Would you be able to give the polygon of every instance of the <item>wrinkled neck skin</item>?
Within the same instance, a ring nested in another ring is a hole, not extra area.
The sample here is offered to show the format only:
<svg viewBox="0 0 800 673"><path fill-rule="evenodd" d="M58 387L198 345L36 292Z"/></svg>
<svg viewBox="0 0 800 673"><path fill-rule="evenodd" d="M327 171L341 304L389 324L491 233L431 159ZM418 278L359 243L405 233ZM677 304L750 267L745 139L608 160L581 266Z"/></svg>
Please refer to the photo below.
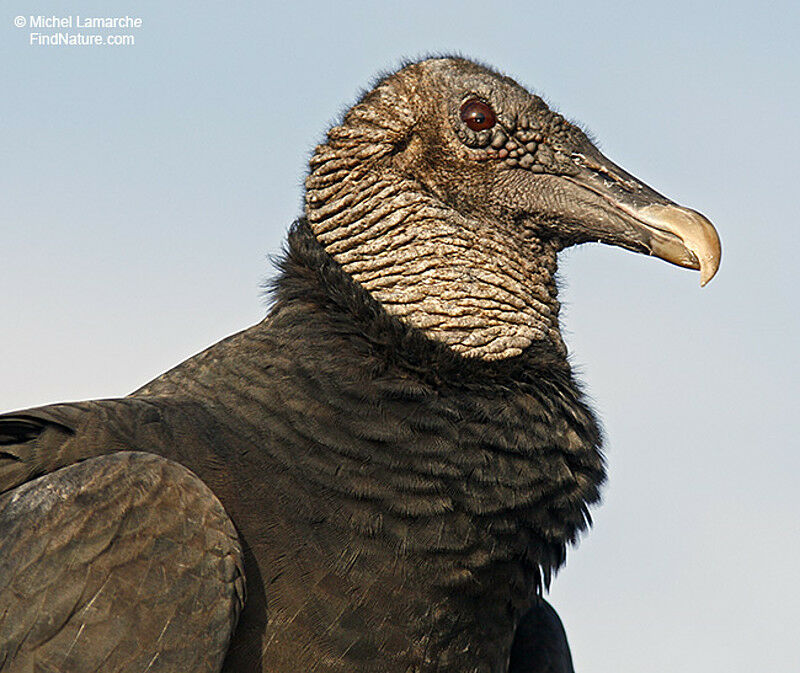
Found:
<svg viewBox="0 0 800 673"><path fill-rule="evenodd" d="M556 246L501 225L491 225L465 216L395 170L391 148L373 127L353 128L346 125L331 130L328 144L319 147L311 162L311 172L306 183L307 219L317 239L346 272L372 294L387 311L467 357L498 360L516 356L533 343L547 341L563 354L567 353L559 331L556 279Z"/></svg>

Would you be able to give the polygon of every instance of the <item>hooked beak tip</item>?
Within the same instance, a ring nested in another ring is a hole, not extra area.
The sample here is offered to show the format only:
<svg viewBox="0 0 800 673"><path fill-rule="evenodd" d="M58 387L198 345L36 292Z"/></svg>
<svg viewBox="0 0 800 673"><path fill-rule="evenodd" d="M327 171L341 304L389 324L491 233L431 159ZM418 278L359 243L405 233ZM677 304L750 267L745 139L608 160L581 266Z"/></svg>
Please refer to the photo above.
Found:
<svg viewBox="0 0 800 673"><path fill-rule="evenodd" d="M696 211L676 205L651 204L638 211L637 216L652 229L680 240L681 253L676 254L676 246L660 242L658 237L654 238L653 253L672 263L700 270L700 286L705 286L717 273L721 260L721 245L719 237L714 227L708 219Z"/></svg>

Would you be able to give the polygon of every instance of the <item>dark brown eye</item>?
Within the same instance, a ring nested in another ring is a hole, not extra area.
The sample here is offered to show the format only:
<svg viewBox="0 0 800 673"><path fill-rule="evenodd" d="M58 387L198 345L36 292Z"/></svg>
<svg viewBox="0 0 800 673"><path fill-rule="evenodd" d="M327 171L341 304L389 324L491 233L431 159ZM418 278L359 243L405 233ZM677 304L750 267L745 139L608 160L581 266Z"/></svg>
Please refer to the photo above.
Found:
<svg viewBox="0 0 800 673"><path fill-rule="evenodd" d="M471 98L463 103L460 110L460 118L472 131L482 131L492 128L496 122L496 117L494 112L490 106L482 101L475 98Z"/></svg>

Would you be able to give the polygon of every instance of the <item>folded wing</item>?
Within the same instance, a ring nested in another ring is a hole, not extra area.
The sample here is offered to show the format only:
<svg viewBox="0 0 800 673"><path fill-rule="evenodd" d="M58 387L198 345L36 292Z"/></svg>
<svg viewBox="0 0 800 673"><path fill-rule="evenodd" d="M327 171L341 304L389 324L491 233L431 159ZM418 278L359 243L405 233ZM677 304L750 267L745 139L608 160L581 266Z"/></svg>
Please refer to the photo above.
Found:
<svg viewBox="0 0 800 673"><path fill-rule="evenodd" d="M86 459L12 487L0 496L0 669L3 673L35 671L90 672L219 671L244 600L244 577L242 553L236 530L215 495L190 470L166 458L142 452L123 451ZM37 469L24 445L34 443L44 427L40 420L17 417L0 422L0 476L14 484ZM69 428L49 428L54 432L69 432Z"/></svg>

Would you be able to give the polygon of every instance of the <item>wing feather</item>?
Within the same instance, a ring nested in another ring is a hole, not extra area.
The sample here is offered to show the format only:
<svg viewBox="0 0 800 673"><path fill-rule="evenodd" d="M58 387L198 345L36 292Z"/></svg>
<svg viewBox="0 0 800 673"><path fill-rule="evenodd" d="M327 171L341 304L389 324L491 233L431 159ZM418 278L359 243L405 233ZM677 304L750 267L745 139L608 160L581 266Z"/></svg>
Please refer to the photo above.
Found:
<svg viewBox="0 0 800 673"><path fill-rule="evenodd" d="M0 672L23 673L36 671L132 673L168 671L219 671L244 600L244 577L242 553L236 530L215 495L187 468L155 455L137 452L121 452L88 459L37 478L0 495Z"/></svg>

